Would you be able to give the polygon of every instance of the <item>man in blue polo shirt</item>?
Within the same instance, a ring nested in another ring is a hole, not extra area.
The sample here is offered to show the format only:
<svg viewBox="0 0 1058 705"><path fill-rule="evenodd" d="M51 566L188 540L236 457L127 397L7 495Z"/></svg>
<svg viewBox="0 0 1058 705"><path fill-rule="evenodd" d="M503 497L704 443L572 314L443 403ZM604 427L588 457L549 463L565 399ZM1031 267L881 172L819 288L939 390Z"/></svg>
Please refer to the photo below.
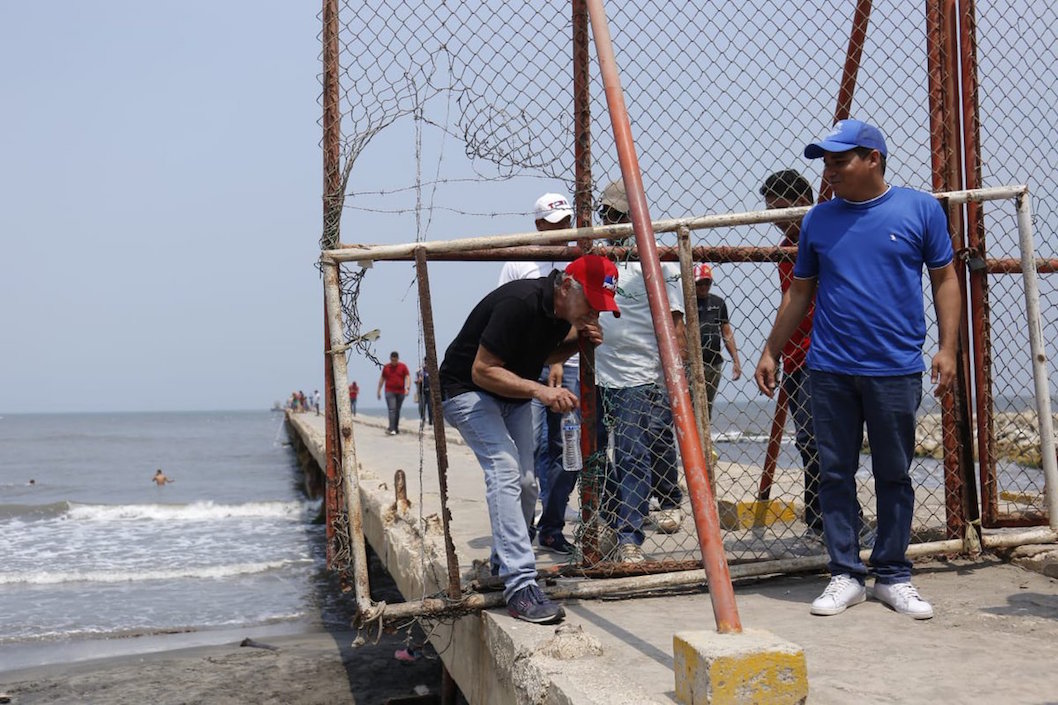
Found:
<svg viewBox="0 0 1058 705"><path fill-rule="evenodd" d="M921 285L923 265L929 272L939 330L939 349L932 359L931 378L937 397L948 391L955 376L960 297L945 214L934 196L885 183L887 147L879 128L857 120L842 120L824 138L805 147L806 158L823 158L823 178L831 184L836 197L813 208L803 219L793 281L784 296L755 373L758 388L769 397L775 392L776 358L816 297L813 337L807 358L812 410L820 459L820 503L832 577L826 589L811 605L813 615L834 615L866 600L866 568L859 557L859 508L855 482L864 423L870 443L877 501L877 536L870 561L875 578L874 597L898 612L922 620L934 616L932 606L919 595L910 581L911 565L906 557L914 505L914 493L909 474L915 439L915 416L922 392L923 351L926 329Z"/></svg>

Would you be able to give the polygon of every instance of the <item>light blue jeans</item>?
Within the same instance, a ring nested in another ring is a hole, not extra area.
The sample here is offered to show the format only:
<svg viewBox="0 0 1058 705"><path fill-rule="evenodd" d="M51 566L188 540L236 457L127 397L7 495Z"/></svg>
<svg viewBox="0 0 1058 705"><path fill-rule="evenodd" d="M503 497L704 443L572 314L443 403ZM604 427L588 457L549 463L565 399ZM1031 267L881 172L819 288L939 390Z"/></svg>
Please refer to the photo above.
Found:
<svg viewBox="0 0 1058 705"><path fill-rule="evenodd" d="M443 402L444 420L458 430L482 467L486 486L486 497L493 537L491 562L499 567L499 574L505 579L504 598L509 599L513 594L536 580L535 559L528 530L533 518L538 492L534 468L534 441L531 405L527 402L505 402L484 392L466 392Z"/></svg>

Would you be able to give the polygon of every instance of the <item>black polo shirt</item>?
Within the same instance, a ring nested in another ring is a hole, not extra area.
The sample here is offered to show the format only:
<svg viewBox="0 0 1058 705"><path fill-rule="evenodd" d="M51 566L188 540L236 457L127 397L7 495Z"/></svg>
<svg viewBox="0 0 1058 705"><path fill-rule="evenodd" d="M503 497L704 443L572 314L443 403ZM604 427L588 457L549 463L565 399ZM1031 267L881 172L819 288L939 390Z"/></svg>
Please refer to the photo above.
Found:
<svg viewBox="0 0 1058 705"><path fill-rule="evenodd" d="M479 344L503 361L505 368L525 379L537 380L548 357L569 333L572 324L554 315L554 289L563 274L556 270L547 277L512 281L497 288L482 299L471 312L459 333L449 346L438 371L445 399L468 391L488 392L472 382L471 370ZM492 394L505 401L522 402L528 399L512 399Z"/></svg>

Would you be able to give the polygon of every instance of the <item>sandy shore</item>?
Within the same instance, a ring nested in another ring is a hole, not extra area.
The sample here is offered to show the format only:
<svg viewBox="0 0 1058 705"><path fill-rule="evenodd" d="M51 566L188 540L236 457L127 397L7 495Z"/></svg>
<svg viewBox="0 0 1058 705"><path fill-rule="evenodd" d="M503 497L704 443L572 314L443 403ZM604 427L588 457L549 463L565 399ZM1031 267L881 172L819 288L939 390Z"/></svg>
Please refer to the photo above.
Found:
<svg viewBox="0 0 1058 705"><path fill-rule="evenodd" d="M396 697L414 695L417 684L437 693L440 682L440 662L432 650L412 663L395 660L393 652L404 647L404 635L383 635L379 642L352 648L356 633L319 631L254 639L259 646L240 646L240 642L103 658L72 663L34 667L0 673L0 692L6 693L14 705L72 704L127 705L201 705L289 704L298 705L376 705Z"/></svg>

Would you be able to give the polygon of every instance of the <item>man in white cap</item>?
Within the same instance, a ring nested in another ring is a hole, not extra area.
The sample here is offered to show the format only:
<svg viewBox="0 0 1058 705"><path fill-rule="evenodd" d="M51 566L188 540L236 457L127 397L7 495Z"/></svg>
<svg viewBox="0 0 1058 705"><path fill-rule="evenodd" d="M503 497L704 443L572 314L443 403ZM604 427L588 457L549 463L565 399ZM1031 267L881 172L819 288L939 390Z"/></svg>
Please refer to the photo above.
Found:
<svg viewBox="0 0 1058 705"><path fill-rule="evenodd" d="M542 508L539 526L529 526L530 539L539 528L539 545L546 550L562 555L572 555L574 546L562 535L569 495L575 486L578 473L564 472L562 466L561 415L549 409L535 398L532 403L534 435L536 439L535 468ZM537 231L542 232L571 228L573 211L568 199L559 193L545 193L537 199L534 205L534 220ZM538 381L550 387L563 387L579 397L579 355L575 354L563 363L557 363L544 367ZM548 276L554 269L563 269L567 263L551 261L530 261L526 262L507 262L501 271L498 286L520 279L531 279Z"/></svg>
<svg viewBox="0 0 1058 705"><path fill-rule="evenodd" d="M889 185L884 178L888 147L879 128L858 120L841 120L826 137L805 147L805 158L823 158L823 178L832 185L835 197L810 209L802 221L792 282L785 293L755 372L758 388L769 397L775 391L777 358L815 299L812 339L806 361L809 372L812 415L820 459L819 497L832 580L811 606L811 614L832 616L866 600L865 580L869 572L859 556L860 517L856 486L864 424L868 433L877 501L877 535L869 562L875 578L873 596L898 612L920 620L933 617L933 608L910 583L911 563L907 560L915 498L909 472L915 445L916 413L922 393L923 352L926 330L922 292L923 267L929 272L939 332L938 350L931 362L931 378L938 398L949 390L954 379L961 301L945 213L933 195Z"/></svg>

